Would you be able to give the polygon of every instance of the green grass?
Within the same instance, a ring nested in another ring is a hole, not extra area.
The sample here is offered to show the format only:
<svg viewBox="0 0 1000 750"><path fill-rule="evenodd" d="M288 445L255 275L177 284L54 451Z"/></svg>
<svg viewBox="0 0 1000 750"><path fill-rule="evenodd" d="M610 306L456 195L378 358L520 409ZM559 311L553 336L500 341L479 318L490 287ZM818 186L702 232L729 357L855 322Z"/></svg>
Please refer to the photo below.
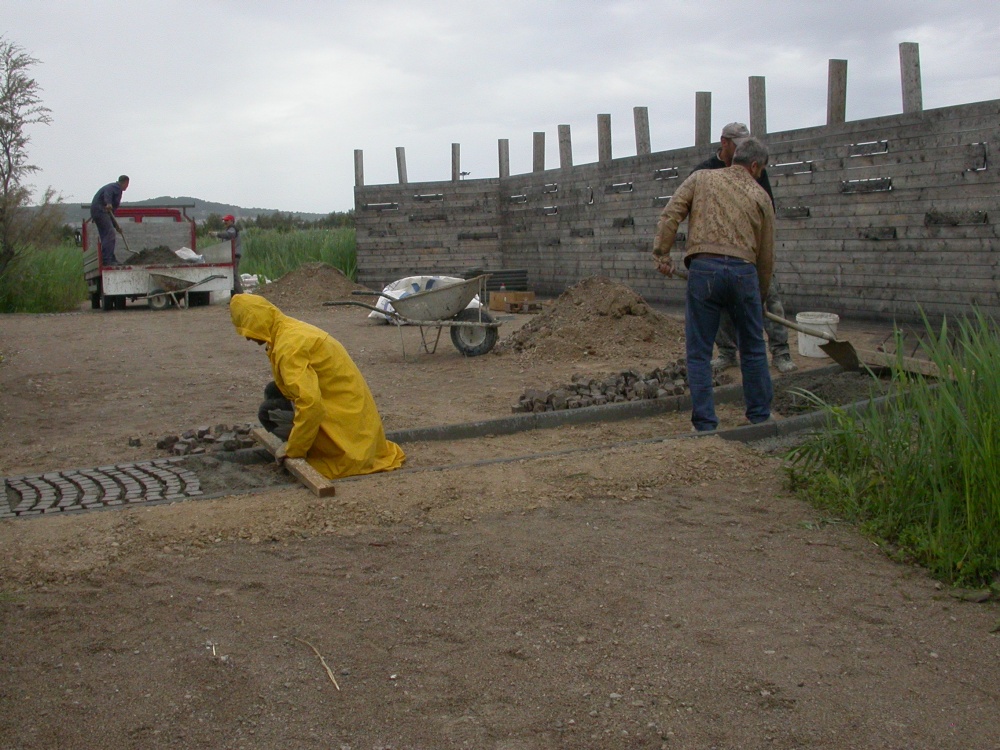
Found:
<svg viewBox="0 0 1000 750"><path fill-rule="evenodd" d="M355 232L354 228L342 228L330 230L314 229L291 231L250 229L244 230L242 237L243 254L240 269L241 273L249 273L273 281L307 263L324 262L340 270L353 281L356 277L357 267Z"/></svg>
<svg viewBox="0 0 1000 750"><path fill-rule="evenodd" d="M897 365L893 372L894 392L879 409L873 406L855 415L827 405L827 428L789 454L792 489L818 506L859 524L863 531L880 541L899 559L923 564L939 579L960 585L987 586L1000 576L1000 342L996 322L978 313L958 321L954 331L945 324L936 332L928 324L925 352L945 376L935 382L906 372Z"/></svg>
<svg viewBox="0 0 1000 750"><path fill-rule="evenodd" d="M0 313L46 313L76 310L87 297L87 289L84 280L81 248L70 243L43 249L30 247L18 256L0 279Z"/></svg>

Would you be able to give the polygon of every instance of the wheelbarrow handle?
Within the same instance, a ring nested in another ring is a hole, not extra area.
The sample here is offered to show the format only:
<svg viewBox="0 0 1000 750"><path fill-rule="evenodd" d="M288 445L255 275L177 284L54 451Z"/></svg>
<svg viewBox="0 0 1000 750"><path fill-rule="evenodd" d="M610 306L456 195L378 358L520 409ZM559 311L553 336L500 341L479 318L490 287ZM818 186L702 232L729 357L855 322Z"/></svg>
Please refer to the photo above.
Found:
<svg viewBox="0 0 1000 750"><path fill-rule="evenodd" d="M329 301L321 303L324 306L358 306L381 314L391 318L395 314L391 311L386 311L365 303L353 301Z"/></svg>

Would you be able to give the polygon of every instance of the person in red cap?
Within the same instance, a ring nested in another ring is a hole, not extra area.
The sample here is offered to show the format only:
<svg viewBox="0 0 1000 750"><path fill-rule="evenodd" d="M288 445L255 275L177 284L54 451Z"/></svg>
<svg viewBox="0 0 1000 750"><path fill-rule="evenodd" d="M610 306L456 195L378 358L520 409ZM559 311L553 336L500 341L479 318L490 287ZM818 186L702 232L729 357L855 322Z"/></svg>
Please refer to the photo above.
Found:
<svg viewBox="0 0 1000 750"><path fill-rule="evenodd" d="M234 242L234 255L233 284L232 295L243 293L239 269L240 262L242 251L240 231L235 222L235 217L232 215L226 215L221 218L225 225L225 229L221 232L215 233L215 237L224 240L229 240Z"/></svg>

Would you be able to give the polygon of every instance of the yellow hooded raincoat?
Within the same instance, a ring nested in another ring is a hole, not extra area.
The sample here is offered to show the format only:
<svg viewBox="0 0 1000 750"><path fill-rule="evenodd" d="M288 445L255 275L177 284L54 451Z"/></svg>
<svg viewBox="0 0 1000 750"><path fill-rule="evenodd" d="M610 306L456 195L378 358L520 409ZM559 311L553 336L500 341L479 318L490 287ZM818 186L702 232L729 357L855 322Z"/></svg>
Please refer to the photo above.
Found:
<svg viewBox="0 0 1000 750"><path fill-rule="evenodd" d="M304 457L318 472L331 479L397 469L404 463L405 455L400 447L387 439L372 395L361 373L343 346L323 330L283 314L277 307L258 295L237 294L230 301L231 318L238 333L242 336L266 343L275 383L281 391L296 406L293 425L287 444L287 456L293 458Z"/></svg>

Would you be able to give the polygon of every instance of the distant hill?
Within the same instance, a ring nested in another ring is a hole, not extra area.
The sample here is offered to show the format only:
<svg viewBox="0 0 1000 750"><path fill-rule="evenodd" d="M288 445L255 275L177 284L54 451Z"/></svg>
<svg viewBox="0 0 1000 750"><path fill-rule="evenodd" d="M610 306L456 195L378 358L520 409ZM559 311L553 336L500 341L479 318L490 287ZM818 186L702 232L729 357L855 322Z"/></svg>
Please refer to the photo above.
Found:
<svg viewBox="0 0 1000 750"><path fill-rule="evenodd" d="M122 207L138 206L163 205L177 206L178 205L193 206L186 209L187 215L197 221L203 221L213 214L223 215L232 214L238 219L278 213L289 214L307 221L315 221L330 215L317 213L280 211L276 209L246 208L229 204L218 203L185 196L175 197L164 196L140 201L123 201ZM81 222L89 216L89 209L77 204L66 203L64 207L67 223Z"/></svg>

